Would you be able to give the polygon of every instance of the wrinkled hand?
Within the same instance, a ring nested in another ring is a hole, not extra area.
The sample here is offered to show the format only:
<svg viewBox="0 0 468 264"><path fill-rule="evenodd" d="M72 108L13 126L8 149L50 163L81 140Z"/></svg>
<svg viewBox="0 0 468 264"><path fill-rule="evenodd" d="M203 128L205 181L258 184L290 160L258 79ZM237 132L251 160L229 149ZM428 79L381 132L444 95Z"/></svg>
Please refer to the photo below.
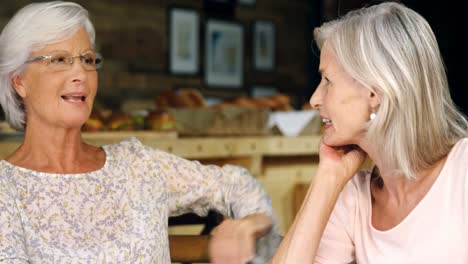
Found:
<svg viewBox="0 0 468 264"><path fill-rule="evenodd" d="M320 154L319 170L325 171L331 173L339 178L345 182L349 181L355 174L360 168L364 162L367 155L359 146L355 145L349 145L341 147L335 147L327 145L322 141L320 145L319 156Z"/></svg>
<svg viewBox="0 0 468 264"><path fill-rule="evenodd" d="M212 233L213 235L210 244L210 253L211 263L216 264L244 264L254 259L256 247L256 239L260 236L264 235L271 227L271 222L269 218L262 214L258 214L239 219L227 219L214 229Z"/></svg>

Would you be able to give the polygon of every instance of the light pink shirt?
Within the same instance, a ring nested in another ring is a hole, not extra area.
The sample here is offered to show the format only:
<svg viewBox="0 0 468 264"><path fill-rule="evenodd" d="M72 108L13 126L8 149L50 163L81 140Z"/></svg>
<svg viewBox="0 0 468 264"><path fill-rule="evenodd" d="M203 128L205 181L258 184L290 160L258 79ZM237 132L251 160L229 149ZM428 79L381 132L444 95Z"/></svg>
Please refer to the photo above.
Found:
<svg viewBox="0 0 468 264"><path fill-rule="evenodd" d="M341 194L333 211L324 233L316 256L315 263L325 263L329 264L340 263L402 264L406 263L445 264L468 263L468 137L459 141L450 152L447 160L439 176L427 194L406 218L396 226L386 231L380 231L374 228L371 223L370 172L361 172L350 181Z"/></svg>

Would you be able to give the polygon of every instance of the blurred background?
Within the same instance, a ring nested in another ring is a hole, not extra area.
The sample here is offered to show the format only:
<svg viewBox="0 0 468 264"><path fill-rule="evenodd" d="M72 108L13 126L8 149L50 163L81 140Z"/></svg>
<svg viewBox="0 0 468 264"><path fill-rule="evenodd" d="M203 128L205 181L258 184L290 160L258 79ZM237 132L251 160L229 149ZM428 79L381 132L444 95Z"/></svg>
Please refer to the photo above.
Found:
<svg viewBox="0 0 468 264"><path fill-rule="evenodd" d="M379 2L362 0L165 0L77 0L89 11L97 33L97 49L105 57L105 64L100 73L100 83L96 106L107 109L121 109L124 101L156 98L164 91L176 91L185 88L197 89L210 105L246 96L264 96L279 92L289 96L292 108L301 109L307 102L319 81L317 70L319 55L312 42L313 28L350 10ZM463 94L463 75L457 67L463 67L458 59L461 54L466 54L465 48L456 50L450 45L460 45L457 40L460 36L450 16L457 8L444 1L403 0L404 4L414 9L427 19L435 32L446 64L453 97L459 107L468 112L467 101ZM1 0L0 15L1 28L18 9L29 3L42 1L14 0Z"/></svg>
<svg viewBox="0 0 468 264"><path fill-rule="evenodd" d="M135 136L145 144L186 158L199 160L205 164L233 164L245 167L262 183L272 198L272 204L279 217L281 232L286 232L300 207L311 179L317 170L321 123L315 110L309 110L308 101L320 79L318 72L319 53L313 44L312 37L314 27L354 9L381 1L348 0L115 0L76 0L89 11L96 30L96 48L104 57L104 65L99 74L99 89L92 115L84 127L84 131L98 131L102 133L85 133L84 140L98 146L117 142L129 136ZM464 68L467 47L462 41L465 30L464 9L445 1L419 0L401 0L404 4L414 9L427 19L437 37L447 70L452 96L457 105L467 113L468 101L464 92L466 85ZM207 234L219 221L219 215L211 214L205 220L170 219L170 234ZM0 112L0 159L5 157L21 144L21 134L9 129ZM0 0L0 27L2 28L18 9L34 1L24 0Z"/></svg>

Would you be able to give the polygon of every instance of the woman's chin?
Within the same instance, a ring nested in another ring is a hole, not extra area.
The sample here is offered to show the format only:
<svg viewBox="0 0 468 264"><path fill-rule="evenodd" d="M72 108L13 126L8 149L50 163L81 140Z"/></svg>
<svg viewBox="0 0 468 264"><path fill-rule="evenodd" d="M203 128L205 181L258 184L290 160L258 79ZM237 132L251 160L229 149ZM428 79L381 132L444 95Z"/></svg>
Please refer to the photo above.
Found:
<svg viewBox="0 0 468 264"><path fill-rule="evenodd" d="M356 143L350 140L345 139L330 135L327 135L325 133L322 139L323 143L331 147L339 147L343 146L356 144Z"/></svg>
<svg viewBox="0 0 468 264"><path fill-rule="evenodd" d="M62 126L67 129L81 129L82 126L86 123L86 119L74 119L72 120L68 120L62 123L63 124Z"/></svg>

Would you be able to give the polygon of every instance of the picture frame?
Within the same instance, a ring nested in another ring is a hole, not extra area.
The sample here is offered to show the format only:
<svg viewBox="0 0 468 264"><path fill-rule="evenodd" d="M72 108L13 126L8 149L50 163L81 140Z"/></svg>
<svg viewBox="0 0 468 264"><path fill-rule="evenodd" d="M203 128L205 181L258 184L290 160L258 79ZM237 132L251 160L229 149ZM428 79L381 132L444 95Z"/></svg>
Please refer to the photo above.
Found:
<svg viewBox="0 0 468 264"><path fill-rule="evenodd" d="M206 22L205 31L205 57L204 78L205 84L209 87L221 87L231 89L242 89L244 74L244 28L241 23L236 22L209 18Z"/></svg>
<svg viewBox="0 0 468 264"><path fill-rule="evenodd" d="M275 25L272 21L264 20L258 20L253 23L252 37L253 45L252 49L253 53L252 60L253 68L258 71L270 72L275 70L276 58L276 29Z"/></svg>
<svg viewBox="0 0 468 264"><path fill-rule="evenodd" d="M251 85L250 96L253 98L259 98L272 96L278 93L278 89L273 86L267 85L253 85L252 87Z"/></svg>
<svg viewBox="0 0 468 264"><path fill-rule="evenodd" d="M197 75L200 70L199 45L200 47L200 14L194 9L182 7L171 7L169 10L169 17L168 21L169 31L168 41L169 55L169 71L171 74L186 75Z"/></svg>

